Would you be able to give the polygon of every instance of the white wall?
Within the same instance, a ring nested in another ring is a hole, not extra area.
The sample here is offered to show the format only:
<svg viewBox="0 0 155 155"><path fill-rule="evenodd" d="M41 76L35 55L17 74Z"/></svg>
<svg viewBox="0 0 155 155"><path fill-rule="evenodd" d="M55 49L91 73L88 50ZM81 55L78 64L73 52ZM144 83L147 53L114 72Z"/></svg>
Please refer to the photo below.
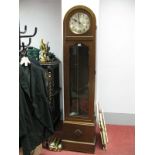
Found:
<svg viewBox="0 0 155 155"><path fill-rule="evenodd" d="M62 62L63 65L63 54L62 33L61 35L62 28L62 24L63 18L66 12L72 7L76 5L85 5L89 7L95 13L97 21L97 28L96 67L96 101L100 102L102 108L104 108L104 112L134 114L134 0L62 0L62 2L59 0L20 0L20 17L21 29L24 24L28 24L29 32L33 32L33 29L36 25L38 28L38 32L36 37L31 40L33 40L32 45L39 46L40 41L41 37L50 42L51 49ZM61 77L60 81L63 89L62 81L63 69L62 71L63 66L61 66Z"/></svg>
<svg viewBox="0 0 155 155"><path fill-rule="evenodd" d="M61 0L20 0L19 2L19 6L20 22L21 30L23 30L25 24L26 25L28 26L28 33L33 33L34 29L34 27L38 27L38 31L36 36L33 38L32 39L32 46L40 48L39 47L41 38L43 38L46 42L48 41L51 48L51 52L55 53L58 58L62 57L61 56L62 47L61 46L62 42L61 37L62 32L61 31Z"/></svg>
<svg viewBox="0 0 155 155"><path fill-rule="evenodd" d="M96 97L97 101L100 101L105 112L120 113L125 113L134 114L134 0L100 0L100 15L99 20L100 18L98 30L100 33L98 41L97 62L97 88Z"/></svg>
<svg viewBox="0 0 155 155"><path fill-rule="evenodd" d="M98 22L99 8L99 0L62 0L62 19L63 19L67 11L72 7L76 5L84 5L90 8L95 14L97 19L97 24Z"/></svg>
<svg viewBox="0 0 155 155"><path fill-rule="evenodd" d="M94 0L90 1L91 0L62 0L62 18L68 10L75 5L85 5L89 7L95 13L97 20L97 44L96 51L97 49L96 67L96 102L100 102L101 107L103 108L105 112L116 113L123 113L134 114L134 0L102 0L98 1Z"/></svg>

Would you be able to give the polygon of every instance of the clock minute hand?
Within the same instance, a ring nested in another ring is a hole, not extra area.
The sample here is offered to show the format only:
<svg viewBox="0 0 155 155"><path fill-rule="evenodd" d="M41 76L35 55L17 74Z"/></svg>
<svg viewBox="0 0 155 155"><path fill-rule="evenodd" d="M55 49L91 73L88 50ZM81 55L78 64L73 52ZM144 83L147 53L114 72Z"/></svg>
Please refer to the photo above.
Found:
<svg viewBox="0 0 155 155"><path fill-rule="evenodd" d="M78 23L81 25L82 24L80 20L80 15L78 13Z"/></svg>

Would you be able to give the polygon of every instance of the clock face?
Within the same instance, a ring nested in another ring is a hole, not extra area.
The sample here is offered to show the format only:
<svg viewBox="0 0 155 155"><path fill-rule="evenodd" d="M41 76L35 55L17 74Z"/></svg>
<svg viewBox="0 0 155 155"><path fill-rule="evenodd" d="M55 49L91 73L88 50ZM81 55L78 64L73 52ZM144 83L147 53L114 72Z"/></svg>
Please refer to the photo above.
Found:
<svg viewBox="0 0 155 155"><path fill-rule="evenodd" d="M82 12L78 12L74 14L73 14L70 19L69 22L69 27L72 32L76 34L82 34L88 31L90 27L90 20L87 14L86 14Z"/></svg>

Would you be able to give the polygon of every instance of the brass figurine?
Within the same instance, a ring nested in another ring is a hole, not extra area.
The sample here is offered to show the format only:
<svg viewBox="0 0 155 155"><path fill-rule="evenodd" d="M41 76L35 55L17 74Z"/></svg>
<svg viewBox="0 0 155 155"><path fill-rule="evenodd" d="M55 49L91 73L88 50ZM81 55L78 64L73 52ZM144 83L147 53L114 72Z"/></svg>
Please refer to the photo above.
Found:
<svg viewBox="0 0 155 155"><path fill-rule="evenodd" d="M49 49L50 51L49 43L47 43L45 44L43 40L44 39L41 39L40 48L40 62L45 63L48 59L47 54L48 56Z"/></svg>

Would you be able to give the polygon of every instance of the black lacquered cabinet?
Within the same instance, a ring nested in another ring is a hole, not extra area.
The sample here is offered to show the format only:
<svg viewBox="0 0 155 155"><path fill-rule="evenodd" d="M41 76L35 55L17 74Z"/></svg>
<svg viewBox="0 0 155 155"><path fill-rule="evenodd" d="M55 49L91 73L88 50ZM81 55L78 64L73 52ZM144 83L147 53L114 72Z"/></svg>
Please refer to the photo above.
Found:
<svg viewBox="0 0 155 155"><path fill-rule="evenodd" d="M48 97L48 101L50 106L49 105L51 117L54 125L54 129L56 127L60 119L60 114L61 116L60 109L60 94L59 77L59 67L60 61L57 59L54 61L44 63L40 63L40 64L45 70L45 78Z"/></svg>

